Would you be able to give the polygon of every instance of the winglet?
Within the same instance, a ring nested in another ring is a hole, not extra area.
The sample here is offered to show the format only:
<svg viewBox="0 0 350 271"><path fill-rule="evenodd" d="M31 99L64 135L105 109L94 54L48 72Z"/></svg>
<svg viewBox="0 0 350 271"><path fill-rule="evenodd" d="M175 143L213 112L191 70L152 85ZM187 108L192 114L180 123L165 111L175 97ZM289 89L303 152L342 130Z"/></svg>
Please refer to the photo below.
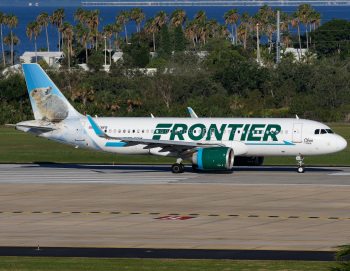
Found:
<svg viewBox="0 0 350 271"><path fill-rule="evenodd" d="M92 120L91 116L87 116L88 119L93 129L97 136L102 137L107 137L105 133L101 130L99 126Z"/></svg>
<svg viewBox="0 0 350 271"><path fill-rule="evenodd" d="M191 118L198 118L198 117L191 107L187 107L189 112L191 116Z"/></svg>

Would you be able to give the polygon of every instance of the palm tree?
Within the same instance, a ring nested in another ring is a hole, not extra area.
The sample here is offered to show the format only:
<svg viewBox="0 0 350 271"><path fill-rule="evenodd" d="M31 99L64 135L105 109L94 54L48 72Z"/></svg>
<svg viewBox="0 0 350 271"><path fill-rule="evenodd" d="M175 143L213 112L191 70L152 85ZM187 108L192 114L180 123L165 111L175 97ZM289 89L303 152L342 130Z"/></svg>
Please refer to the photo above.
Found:
<svg viewBox="0 0 350 271"><path fill-rule="evenodd" d="M141 31L141 24L142 22L145 18L145 13L141 12L144 11L140 8L132 8L130 14L130 20L136 22L136 27L137 33Z"/></svg>
<svg viewBox="0 0 350 271"><path fill-rule="evenodd" d="M182 10L184 9L177 8L174 12L172 12L170 16L170 20L171 26L175 27L179 25L181 25L183 29L183 26L186 21L187 22L188 17L187 19L186 11Z"/></svg>
<svg viewBox="0 0 350 271"><path fill-rule="evenodd" d="M106 38L108 38L109 42L109 54L110 66L111 64L111 55L112 47L111 42L113 34L113 26L111 24L107 24L103 29L103 33Z"/></svg>
<svg viewBox="0 0 350 271"><path fill-rule="evenodd" d="M80 6L80 9L79 7L73 15L74 16L74 20L78 20L79 25L80 24L84 24L83 23L86 17L86 11L82 8Z"/></svg>
<svg viewBox="0 0 350 271"><path fill-rule="evenodd" d="M301 45L300 28L300 12L298 11L296 11L292 13L292 27L297 27L298 31L299 42L300 54L300 55L302 54L301 51Z"/></svg>
<svg viewBox="0 0 350 271"><path fill-rule="evenodd" d="M309 15L311 11L311 5L309 4L302 4L296 9L299 11L301 22L304 24L306 32L306 36L307 50L308 48L308 33L307 29L309 22Z"/></svg>
<svg viewBox="0 0 350 271"><path fill-rule="evenodd" d="M54 11L52 16L50 16L49 21L50 21L52 26L56 26L55 27L58 32L58 36L59 44L58 42L59 47L59 51L61 51L61 42L60 33L59 29L63 22L63 20L65 17L65 12L63 8L60 8Z"/></svg>
<svg viewBox="0 0 350 271"><path fill-rule="evenodd" d="M226 25L231 24L232 34L233 37L233 26L235 26L235 41L232 40L232 45L233 43L237 44L237 22L239 21L240 17L238 13L238 9L232 9L230 10L224 14L225 22Z"/></svg>
<svg viewBox="0 0 350 271"><path fill-rule="evenodd" d="M98 48L98 37L99 33L98 31L99 21L103 19L101 18L99 18L100 11L98 10L94 10L91 14L92 18L91 16L91 26L94 31L96 39L96 51Z"/></svg>
<svg viewBox="0 0 350 271"><path fill-rule="evenodd" d="M154 21L158 28L159 29L161 28L163 24L167 24L168 20L168 14L164 11L162 10L153 17L155 17Z"/></svg>
<svg viewBox="0 0 350 271"><path fill-rule="evenodd" d="M126 39L126 43L128 43L127 33L126 24L129 21L130 17L130 12L123 10L116 16L116 18L118 23L122 25L123 27L124 25Z"/></svg>
<svg viewBox="0 0 350 271"><path fill-rule="evenodd" d="M250 18L250 14L247 12L245 12L241 14L241 19L245 29L244 30L244 40L243 44L245 50L246 48L247 38L249 23Z"/></svg>
<svg viewBox="0 0 350 271"><path fill-rule="evenodd" d="M290 38L290 34L291 34L289 30L285 30L287 31L283 31L281 41L282 39L282 43L285 44L287 48L289 47L292 42L292 40Z"/></svg>
<svg viewBox="0 0 350 271"><path fill-rule="evenodd" d="M41 27L37 21L31 21L27 26L27 28L26 33L29 38L30 36L30 41L32 41L33 34L34 36L35 42L35 46L36 62L37 64L37 46L36 41L37 37L39 37L41 31Z"/></svg>
<svg viewBox="0 0 350 271"><path fill-rule="evenodd" d="M6 26L7 24L7 18L6 14L5 14L1 12L0 13L0 21L1 35L1 39L2 51L3 65L5 65L5 59L4 50L3 37L3 33L2 29L3 25Z"/></svg>
<svg viewBox="0 0 350 271"><path fill-rule="evenodd" d="M19 45L20 43L20 41L17 36L16 36L11 33L10 33L6 36L5 36L3 40L5 45L11 48L11 63L15 62L13 60L13 46L15 45Z"/></svg>
<svg viewBox="0 0 350 271"><path fill-rule="evenodd" d="M217 19L210 19L208 22L209 29L210 33L208 34L210 34L214 37L218 36L217 35L218 30L220 26L220 25Z"/></svg>
<svg viewBox="0 0 350 271"><path fill-rule="evenodd" d="M207 15L206 17L206 12L201 9L195 14L194 19L193 27L195 32L195 39L197 43L198 41L198 36L202 41L203 39L204 45L205 43L205 39L207 27L206 23Z"/></svg>
<svg viewBox="0 0 350 271"><path fill-rule="evenodd" d="M49 43L47 27L48 27L49 16L48 12L44 12L40 14L39 14L37 18L37 20L39 24L41 27L45 27L46 31L47 45L48 51L49 53Z"/></svg>
<svg viewBox="0 0 350 271"><path fill-rule="evenodd" d="M146 22L145 26L144 24L144 29L148 34L152 34L153 38L153 49L154 53L156 51L155 34L158 30L158 28L157 26L154 18L149 18Z"/></svg>
<svg viewBox="0 0 350 271"><path fill-rule="evenodd" d="M228 37L230 33L228 29L227 30L227 26L223 24L224 25L219 25L218 31L217 32L217 36L220 38L226 38Z"/></svg>
<svg viewBox="0 0 350 271"><path fill-rule="evenodd" d="M13 27L17 27L18 25L18 17L12 14L8 14L10 15L7 15L7 24L11 30L11 38L14 38L13 31ZM14 42L12 39L11 44L11 65L13 65L13 48Z"/></svg>
<svg viewBox="0 0 350 271"><path fill-rule="evenodd" d="M112 24L112 29L113 33L115 36L115 41L117 46L117 50L119 50L119 37L118 37L120 32L122 31L122 25L117 22L116 22Z"/></svg>
<svg viewBox="0 0 350 271"><path fill-rule="evenodd" d="M186 25L185 35L187 39L189 39L193 41L193 45L195 46L196 42L195 35L196 37L196 22L194 21L189 21Z"/></svg>
<svg viewBox="0 0 350 271"><path fill-rule="evenodd" d="M87 45L90 35L90 30L87 28L82 24L77 24L75 27L74 32L75 32L78 39L80 39L83 44L84 44L86 56L86 65L88 62L88 54Z"/></svg>
<svg viewBox="0 0 350 271"><path fill-rule="evenodd" d="M70 68L70 55L72 51L72 49L71 47L74 35L73 26L68 22L64 22L59 29L62 34L62 38L63 40L67 40L67 50L68 64L68 68Z"/></svg>

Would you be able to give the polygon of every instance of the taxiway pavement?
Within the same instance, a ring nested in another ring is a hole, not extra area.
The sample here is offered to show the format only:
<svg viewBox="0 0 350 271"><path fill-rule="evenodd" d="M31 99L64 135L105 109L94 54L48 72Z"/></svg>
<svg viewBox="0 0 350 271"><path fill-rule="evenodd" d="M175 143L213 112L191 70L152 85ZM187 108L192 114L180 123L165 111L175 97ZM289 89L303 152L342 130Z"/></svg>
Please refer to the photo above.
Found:
<svg viewBox="0 0 350 271"><path fill-rule="evenodd" d="M197 173L188 168L184 174L172 174L169 166L124 166L53 164L0 164L0 246L88 247L119 248L155 248L210 249L289 250L331 251L334 246L347 243L350 235L350 167L308 167L305 174L298 174L295 167L240 167L231 172L207 172ZM184 220L175 219L186 216L191 218Z"/></svg>

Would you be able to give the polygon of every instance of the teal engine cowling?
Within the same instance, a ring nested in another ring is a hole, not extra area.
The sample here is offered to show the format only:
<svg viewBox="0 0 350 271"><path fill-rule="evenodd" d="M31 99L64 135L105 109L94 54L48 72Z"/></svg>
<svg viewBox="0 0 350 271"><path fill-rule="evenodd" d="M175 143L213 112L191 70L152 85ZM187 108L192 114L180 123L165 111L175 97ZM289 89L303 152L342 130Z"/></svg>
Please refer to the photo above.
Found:
<svg viewBox="0 0 350 271"><path fill-rule="evenodd" d="M234 161L234 153L232 148L228 147L212 147L208 148L202 148L198 149L196 153L193 154L192 158L192 162L194 166L198 169L204 170L208 169L215 170L229 170L233 167Z"/></svg>

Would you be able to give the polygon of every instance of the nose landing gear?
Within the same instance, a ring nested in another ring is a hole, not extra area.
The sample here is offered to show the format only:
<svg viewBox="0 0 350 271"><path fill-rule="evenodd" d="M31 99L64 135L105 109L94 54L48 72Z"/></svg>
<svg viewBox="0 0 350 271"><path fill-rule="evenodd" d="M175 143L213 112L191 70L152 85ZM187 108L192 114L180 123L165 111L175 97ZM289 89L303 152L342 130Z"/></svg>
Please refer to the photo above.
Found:
<svg viewBox="0 0 350 271"><path fill-rule="evenodd" d="M301 154L297 156L296 159L298 161L298 165L297 172L300 173L304 173L305 171L305 166L304 168L303 164L304 166L303 161L304 158Z"/></svg>

